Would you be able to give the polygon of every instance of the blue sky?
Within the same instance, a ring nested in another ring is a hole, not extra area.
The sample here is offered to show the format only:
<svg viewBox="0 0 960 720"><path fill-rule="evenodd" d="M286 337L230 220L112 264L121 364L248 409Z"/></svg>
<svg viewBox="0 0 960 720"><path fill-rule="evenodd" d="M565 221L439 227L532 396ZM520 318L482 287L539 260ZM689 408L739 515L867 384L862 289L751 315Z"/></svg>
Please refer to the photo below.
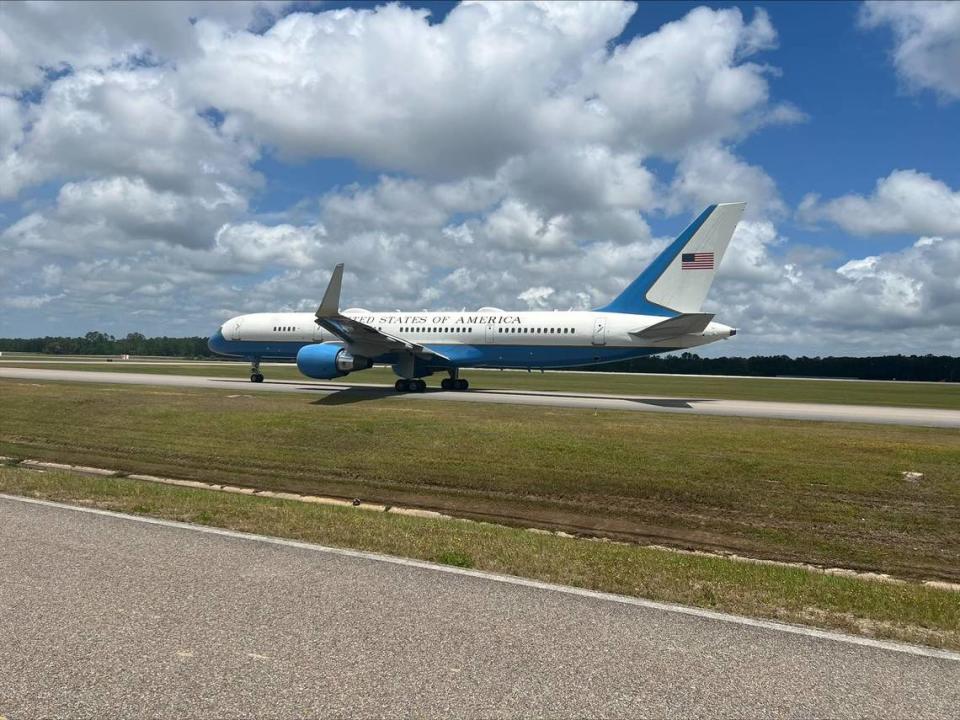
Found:
<svg viewBox="0 0 960 720"><path fill-rule="evenodd" d="M710 299L719 319L745 331L711 353L857 354L895 352L960 352L960 146L960 14L951 3L642 3L501 5L216 3L66 4L49 13L27 5L5 5L10 53L0 64L0 274L0 336L126 332L206 334L229 313L312 307L336 261L348 263L346 296L368 307L591 307L612 295L708 202L746 199L750 205Z"/></svg>

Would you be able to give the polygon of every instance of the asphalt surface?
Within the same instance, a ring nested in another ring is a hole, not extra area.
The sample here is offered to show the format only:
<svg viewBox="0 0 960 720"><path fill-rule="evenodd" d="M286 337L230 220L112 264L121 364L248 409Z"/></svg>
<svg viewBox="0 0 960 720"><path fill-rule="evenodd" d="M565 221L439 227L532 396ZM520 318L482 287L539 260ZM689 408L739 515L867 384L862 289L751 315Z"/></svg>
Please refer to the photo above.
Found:
<svg viewBox="0 0 960 720"><path fill-rule="evenodd" d="M406 393L404 398L470 402L476 402L618 410L823 421L907 425L952 428L960 428L960 410L896 407L686 398L505 390L473 390L466 392L453 392L431 389L424 393ZM309 381L271 381L252 383L247 380L197 376L142 373L86 371L0 367L0 377L28 380L169 386L228 390L233 393L266 392L306 393L316 395L337 395L330 401L344 404L386 397L398 397L392 386L355 383L328 383Z"/></svg>
<svg viewBox="0 0 960 720"><path fill-rule="evenodd" d="M41 716L98 717L329 717L333 716L502 717L948 717L960 706L960 655L862 645L854 637L805 635L638 604L631 600L506 581L497 577L293 543L180 526L0 497L0 713L10 719Z"/></svg>

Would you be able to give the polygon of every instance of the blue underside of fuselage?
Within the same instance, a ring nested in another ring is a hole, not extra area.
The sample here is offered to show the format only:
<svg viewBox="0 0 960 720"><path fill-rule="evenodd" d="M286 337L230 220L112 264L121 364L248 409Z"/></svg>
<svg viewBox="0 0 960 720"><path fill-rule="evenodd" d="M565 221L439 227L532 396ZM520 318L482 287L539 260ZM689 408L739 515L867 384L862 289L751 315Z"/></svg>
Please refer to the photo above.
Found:
<svg viewBox="0 0 960 720"><path fill-rule="evenodd" d="M676 348L632 348L597 346L555 346L436 344L429 343L425 346L446 357L448 361L438 358L430 362L428 368L435 369L480 367L532 369L573 367L620 361L670 351ZM314 343L304 342L227 341L219 332L210 338L208 344L211 351L221 355L261 360L295 359L300 349ZM395 364L399 359L396 353L389 353L373 358L374 362L380 364Z"/></svg>

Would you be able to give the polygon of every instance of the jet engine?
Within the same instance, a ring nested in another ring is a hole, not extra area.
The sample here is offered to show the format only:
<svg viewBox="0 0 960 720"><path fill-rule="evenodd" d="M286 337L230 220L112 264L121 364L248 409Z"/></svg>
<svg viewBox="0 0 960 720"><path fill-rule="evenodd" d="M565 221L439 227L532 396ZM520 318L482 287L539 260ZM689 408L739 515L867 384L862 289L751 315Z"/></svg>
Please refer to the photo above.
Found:
<svg viewBox="0 0 960 720"><path fill-rule="evenodd" d="M355 356L351 354L341 345L324 343L307 345L300 349L296 357L297 366L301 373L309 377L319 379L332 379L344 376L350 372L370 368L373 364L371 359L361 356Z"/></svg>

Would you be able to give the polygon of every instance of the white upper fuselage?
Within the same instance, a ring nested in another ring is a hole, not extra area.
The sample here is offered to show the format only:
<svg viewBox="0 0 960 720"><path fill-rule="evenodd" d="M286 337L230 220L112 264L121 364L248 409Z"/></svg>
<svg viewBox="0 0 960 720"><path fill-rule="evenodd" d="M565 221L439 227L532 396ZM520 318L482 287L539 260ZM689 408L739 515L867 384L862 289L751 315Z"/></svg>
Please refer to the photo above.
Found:
<svg viewBox="0 0 960 720"><path fill-rule="evenodd" d="M514 312L485 308L474 312L438 312L434 311L377 313L359 309L345 310L343 314L389 335L424 345L504 345L630 348L690 348L726 338L734 333L731 327L712 321L703 332L658 340L643 338L632 334L663 321L666 317L589 311L554 311ZM318 326L313 313L258 313L235 317L223 324L221 331L226 341L314 343L340 340L336 336Z"/></svg>

